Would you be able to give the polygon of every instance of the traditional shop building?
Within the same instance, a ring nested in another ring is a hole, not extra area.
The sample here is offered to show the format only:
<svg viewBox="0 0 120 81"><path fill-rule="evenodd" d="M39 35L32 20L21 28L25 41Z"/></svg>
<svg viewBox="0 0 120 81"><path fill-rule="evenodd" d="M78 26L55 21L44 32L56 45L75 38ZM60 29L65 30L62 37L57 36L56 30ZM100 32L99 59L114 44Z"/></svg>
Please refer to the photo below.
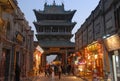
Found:
<svg viewBox="0 0 120 81"><path fill-rule="evenodd" d="M85 68L84 70L86 74L84 75L87 75L87 71L89 71L91 74L88 75L92 75L93 70L95 69L97 70L99 74L97 75L100 77L106 78L109 75L111 75L111 79L113 79L113 81L118 81L120 78L120 63L119 65L120 59L120 55L119 51L120 47L120 41L119 36L120 36L119 32L120 28L120 18L119 20L120 14L120 1L118 0L100 0L100 1L96 8L92 11L90 15L86 20L81 26L75 34L75 47L76 51L80 53L82 57L83 60L85 60Z"/></svg>
<svg viewBox="0 0 120 81"><path fill-rule="evenodd" d="M66 63L66 57L72 53L74 53L75 44L74 43L70 41L71 37L73 36L71 32L74 27L76 23L74 22L72 22L72 18L74 14L76 11L77 10L70 11L72 10L66 11L64 10L64 6L63 2L61 5L56 5L55 0L52 5L48 5L46 2L44 5L44 10L38 10L40 11L34 10L34 11L37 21L34 22L34 24L36 28L37 32L36 36L41 47L43 48L44 52L42 56L42 66L45 66L46 62L46 57L47 55L56 54L59 56L59 60L64 64Z"/></svg>
<svg viewBox="0 0 120 81"><path fill-rule="evenodd" d="M28 73L32 68L32 64L33 54L33 33L34 33L31 29L31 28L28 24L28 23L25 18L23 13L21 11L17 4L18 4L16 0L0 0L0 32L0 81L14 81L14 77L18 74L15 73L16 68L17 69L16 65L18 65L21 70L20 74L20 78L22 79L27 77Z"/></svg>
<svg viewBox="0 0 120 81"><path fill-rule="evenodd" d="M33 60L33 68L32 75L37 76L35 75L39 75L42 71L43 73L43 69L41 65L42 61L42 55L44 52L44 51L41 47L41 45L40 47L38 41L34 41L34 47Z"/></svg>

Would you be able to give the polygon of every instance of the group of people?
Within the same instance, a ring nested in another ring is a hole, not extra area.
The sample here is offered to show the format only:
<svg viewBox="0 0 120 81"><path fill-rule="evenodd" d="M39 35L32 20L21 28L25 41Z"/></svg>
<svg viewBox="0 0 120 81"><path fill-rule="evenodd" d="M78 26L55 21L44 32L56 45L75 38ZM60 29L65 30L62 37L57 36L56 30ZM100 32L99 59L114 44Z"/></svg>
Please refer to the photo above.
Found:
<svg viewBox="0 0 120 81"><path fill-rule="evenodd" d="M46 67L45 68L45 76L54 78L55 74L56 76L56 71L55 66L49 65ZM62 69L61 65L57 65L57 74L60 80L61 77Z"/></svg>
<svg viewBox="0 0 120 81"><path fill-rule="evenodd" d="M60 64L56 65L46 65L44 72L45 72L45 76L50 77L54 77L56 74L59 78L60 79L61 78L61 74L65 75L68 74L68 75L73 74L74 76L74 66L73 66L69 64L65 67L64 65Z"/></svg>
<svg viewBox="0 0 120 81"><path fill-rule="evenodd" d="M53 70L51 66L47 66L49 67L45 67L45 71L43 72L45 72L45 76L50 76L52 74Z"/></svg>

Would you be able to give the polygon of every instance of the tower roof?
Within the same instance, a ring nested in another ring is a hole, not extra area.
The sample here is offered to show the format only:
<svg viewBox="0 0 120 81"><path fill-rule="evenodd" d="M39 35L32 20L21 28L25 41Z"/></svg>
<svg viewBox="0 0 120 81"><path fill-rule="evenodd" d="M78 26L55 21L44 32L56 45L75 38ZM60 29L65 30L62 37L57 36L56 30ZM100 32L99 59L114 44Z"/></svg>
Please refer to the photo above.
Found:
<svg viewBox="0 0 120 81"><path fill-rule="evenodd" d="M58 5L54 2L56 1L54 0L52 5L48 5L46 2L44 5L44 12L49 12L47 13L54 12L64 12L64 4L62 2L62 5Z"/></svg>
<svg viewBox="0 0 120 81"><path fill-rule="evenodd" d="M67 41L60 41L56 40L58 41L49 41L43 42L45 41L39 41L40 45L40 46L45 47L75 47L75 44L73 42Z"/></svg>
<svg viewBox="0 0 120 81"><path fill-rule="evenodd" d="M71 20L75 12L76 12L76 10L73 10L73 11L59 11L59 9L57 10L56 8L55 10L51 10L50 8L45 11L40 11L41 10L38 11L34 9L34 11L37 21L40 21L40 20L46 20L47 18L48 20L56 20L57 17L57 20ZM56 17L55 17L56 16ZM54 19L55 18L55 19Z"/></svg>
<svg viewBox="0 0 120 81"><path fill-rule="evenodd" d="M67 10L67 12L64 8L64 4L63 3L60 5L56 5L55 0L52 5L48 5L46 2L44 5L44 10L34 10L36 9L33 10L35 14L37 21L43 20L47 20L45 19L50 20L57 20L55 19L60 20L71 20L76 11L77 10Z"/></svg>
<svg viewBox="0 0 120 81"><path fill-rule="evenodd" d="M72 10L65 11L63 2L61 5L57 5L55 2L55 0L52 5L50 5L46 3L44 5L44 10L39 10L38 12L42 14L49 14L47 13L52 14L57 14L55 13L60 14L69 14L75 12L77 10L70 11ZM35 14L37 10L34 9Z"/></svg>
<svg viewBox="0 0 120 81"><path fill-rule="evenodd" d="M74 27L76 23L77 22L74 22L70 23L72 22L62 21L55 21L43 20L45 21L37 22L32 22L36 25L35 26L39 25L37 26L51 26L49 25L54 26L73 26Z"/></svg>

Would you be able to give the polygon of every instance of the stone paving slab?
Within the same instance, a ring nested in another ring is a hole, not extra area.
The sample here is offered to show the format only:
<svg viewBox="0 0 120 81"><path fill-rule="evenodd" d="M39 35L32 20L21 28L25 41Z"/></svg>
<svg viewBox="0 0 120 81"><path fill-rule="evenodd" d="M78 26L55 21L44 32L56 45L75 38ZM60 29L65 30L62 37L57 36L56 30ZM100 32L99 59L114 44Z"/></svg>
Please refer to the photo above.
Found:
<svg viewBox="0 0 120 81"><path fill-rule="evenodd" d="M89 78L79 77L74 76L70 75L62 75L60 80L58 77L59 76L54 76L54 78L50 77L52 76L48 77L45 77L44 74L40 74L42 75L26 78L28 79L20 80L23 81L91 81L93 80ZM103 81L105 80L101 80L99 81Z"/></svg>
<svg viewBox="0 0 120 81"><path fill-rule="evenodd" d="M38 76L37 76L33 78L30 80L28 81L84 81L86 80L82 80L82 79L75 76L62 75L60 80L58 77L59 76L49 77L45 77L44 75L40 75ZM88 80L87 79L87 81L88 81Z"/></svg>

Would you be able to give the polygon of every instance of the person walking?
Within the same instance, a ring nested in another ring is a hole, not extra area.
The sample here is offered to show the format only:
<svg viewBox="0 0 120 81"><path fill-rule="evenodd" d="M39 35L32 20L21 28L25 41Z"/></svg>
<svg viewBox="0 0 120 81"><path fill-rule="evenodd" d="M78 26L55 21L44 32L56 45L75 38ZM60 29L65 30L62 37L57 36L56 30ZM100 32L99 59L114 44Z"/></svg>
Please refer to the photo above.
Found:
<svg viewBox="0 0 120 81"><path fill-rule="evenodd" d="M94 69L93 72L93 80L91 81L100 81L98 76L98 72L97 69Z"/></svg>
<svg viewBox="0 0 120 81"><path fill-rule="evenodd" d="M52 79L54 79L54 66L52 66Z"/></svg>
<svg viewBox="0 0 120 81"><path fill-rule="evenodd" d="M58 74L60 80L61 78L62 69L60 65L58 65Z"/></svg>
<svg viewBox="0 0 120 81"><path fill-rule="evenodd" d="M52 71L53 71L50 65L48 69L49 77L53 76L52 75Z"/></svg>
<svg viewBox="0 0 120 81"><path fill-rule="evenodd" d="M48 76L48 70L45 66L44 73L45 71L45 77Z"/></svg>

